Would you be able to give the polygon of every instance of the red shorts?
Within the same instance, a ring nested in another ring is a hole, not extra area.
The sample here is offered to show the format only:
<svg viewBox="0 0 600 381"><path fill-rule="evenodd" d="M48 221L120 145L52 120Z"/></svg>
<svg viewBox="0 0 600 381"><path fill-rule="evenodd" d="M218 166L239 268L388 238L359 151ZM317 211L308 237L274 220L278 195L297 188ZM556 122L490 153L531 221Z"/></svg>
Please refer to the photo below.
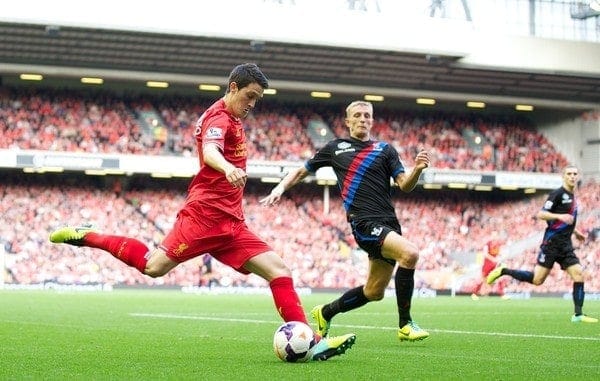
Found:
<svg viewBox="0 0 600 381"><path fill-rule="evenodd" d="M485 258L484 261L482 268L482 275L485 277L487 277L492 270L496 268L497 264L498 263L487 258Z"/></svg>
<svg viewBox="0 0 600 381"><path fill-rule="evenodd" d="M190 215L186 210L181 210L178 216L173 228L164 239L160 246L171 260L180 263L204 254L209 254L219 261L244 274L250 273L242 268L248 260L255 256L273 250L270 246L248 229L244 221L232 220L222 220L215 224L206 224L199 222L196 217Z"/></svg>

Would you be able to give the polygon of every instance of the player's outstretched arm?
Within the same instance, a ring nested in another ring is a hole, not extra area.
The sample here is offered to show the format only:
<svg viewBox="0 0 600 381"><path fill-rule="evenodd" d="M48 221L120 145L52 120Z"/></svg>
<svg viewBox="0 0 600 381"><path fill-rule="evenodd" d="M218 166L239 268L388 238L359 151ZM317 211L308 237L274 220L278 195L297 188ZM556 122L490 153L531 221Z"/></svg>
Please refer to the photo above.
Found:
<svg viewBox="0 0 600 381"><path fill-rule="evenodd" d="M576 239L582 242L583 242L586 240L587 236L584 232L578 229L574 229L573 234L575 235Z"/></svg>
<svg viewBox="0 0 600 381"><path fill-rule="evenodd" d="M293 187L307 176L309 171L303 166L287 174L277 186L273 188L273 189L269 195L259 201L263 205L270 206L276 204L280 201L282 194L287 190Z"/></svg>
<svg viewBox="0 0 600 381"><path fill-rule="evenodd" d="M553 213L546 210L540 210L537 214L536 216L538 219L546 221L559 220L571 226L574 222L574 218L571 214L565 213Z"/></svg>
<svg viewBox="0 0 600 381"><path fill-rule="evenodd" d="M430 163L429 154L427 151L423 150L417 154L415 161L415 166L409 174L403 173L399 174L396 178L395 181L401 190L405 192L409 192L414 189L423 170L428 167Z"/></svg>

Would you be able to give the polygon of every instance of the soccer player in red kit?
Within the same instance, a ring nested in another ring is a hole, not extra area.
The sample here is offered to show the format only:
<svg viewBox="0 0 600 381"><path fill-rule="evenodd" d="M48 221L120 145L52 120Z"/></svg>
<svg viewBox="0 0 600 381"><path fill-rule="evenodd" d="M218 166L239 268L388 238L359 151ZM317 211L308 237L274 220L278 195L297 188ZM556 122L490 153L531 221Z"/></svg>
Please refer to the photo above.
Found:
<svg viewBox="0 0 600 381"><path fill-rule="evenodd" d="M299 297L294 288L291 272L280 256L246 226L242 206L243 190L247 180L246 167L247 155L245 134L241 119L246 117L263 95L264 89L268 88L268 80L256 64L248 63L236 66L230 74L225 95L208 108L196 123L195 135L199 154L200 169L189 185L187 198L179 213L172 229L157 248L151 251L145 244L135 238L99 233L88 227L63 227L51 233L50 242L103 249L126 264L151 277L161 277L181 263L205 253L243 274L254 273L269 282L276 308L283 320L307 322ZM354 344L355 337L354 333L330 338L321 338L313 349L312 360L326 360L331 357L342 354Z"/></svg>
<svg viewBox="0 0 600 381"><path fill-rule="evenodd" d="M492 232L492 238L485 244L484 251L484 258L481 270L481 277L472 292L471 297L474 301L479 299L482 286L486 284L486 280L489 273L497 267L500 251L503 243L497 236L497 232ZM496 289L499 296L504 299L508 299L504 292L504 283L499 281L496 285Z"/></svg>

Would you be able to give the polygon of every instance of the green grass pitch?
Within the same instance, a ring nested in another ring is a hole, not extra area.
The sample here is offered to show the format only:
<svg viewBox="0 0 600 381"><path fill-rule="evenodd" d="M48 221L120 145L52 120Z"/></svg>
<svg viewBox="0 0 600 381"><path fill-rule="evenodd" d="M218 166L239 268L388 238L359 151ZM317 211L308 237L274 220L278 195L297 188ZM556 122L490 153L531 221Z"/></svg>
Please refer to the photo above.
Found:
<svg viewBox="0 0 600 381"><path fill-rule="evenodd" d="M583 380L600 379L600 324L574 324L570 322L572 301L560 298L537 297L527 300L501 300L492 296L474 302L467 296L413 299L413 316L422 327L430 331L431 337L423 342L401 343L396 338L397 315L394 298L389 297L349 313L338 315L333 322L331 334L357 333L356 345L344 355L322 362L296 364L282 363L272 352L272 335L281 322L274 309L270 295L210 295L188 294L173 290L119 290L103 292L0 291L0 380L405 380ZM306 309L333 299L337 294L314 294L302 296ZM585 311L592 316L600 316L600 301L586 301Z"/></svg>

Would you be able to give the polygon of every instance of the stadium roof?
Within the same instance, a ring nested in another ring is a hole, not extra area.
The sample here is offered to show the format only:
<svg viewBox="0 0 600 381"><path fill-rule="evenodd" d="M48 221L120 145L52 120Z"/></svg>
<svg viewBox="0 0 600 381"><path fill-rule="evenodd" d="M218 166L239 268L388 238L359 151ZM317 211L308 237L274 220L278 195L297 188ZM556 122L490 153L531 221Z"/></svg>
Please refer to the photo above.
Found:
<svg viewBox="0 0 600 381"><path fill-rule="evenodd" d="M79 27L57 27L32 24L0 22L0 75L4 76L28 70L38 70L48 76L65 77L83 75L97 75L120 80L141 78L161 80L177 83L224 82L223 74L240 62L258 62L270 79L272 86L282 90L296 91L319 90L356 95L370 93L399 98L429 97L463 102L469 97L492 103L505 104L531 102L554 108L581 109L598 107L600 103L600 76L579 74L546 73L467 66L458 62L458 57L420 53L376 50L225 38L167 34Z"/></svg>

